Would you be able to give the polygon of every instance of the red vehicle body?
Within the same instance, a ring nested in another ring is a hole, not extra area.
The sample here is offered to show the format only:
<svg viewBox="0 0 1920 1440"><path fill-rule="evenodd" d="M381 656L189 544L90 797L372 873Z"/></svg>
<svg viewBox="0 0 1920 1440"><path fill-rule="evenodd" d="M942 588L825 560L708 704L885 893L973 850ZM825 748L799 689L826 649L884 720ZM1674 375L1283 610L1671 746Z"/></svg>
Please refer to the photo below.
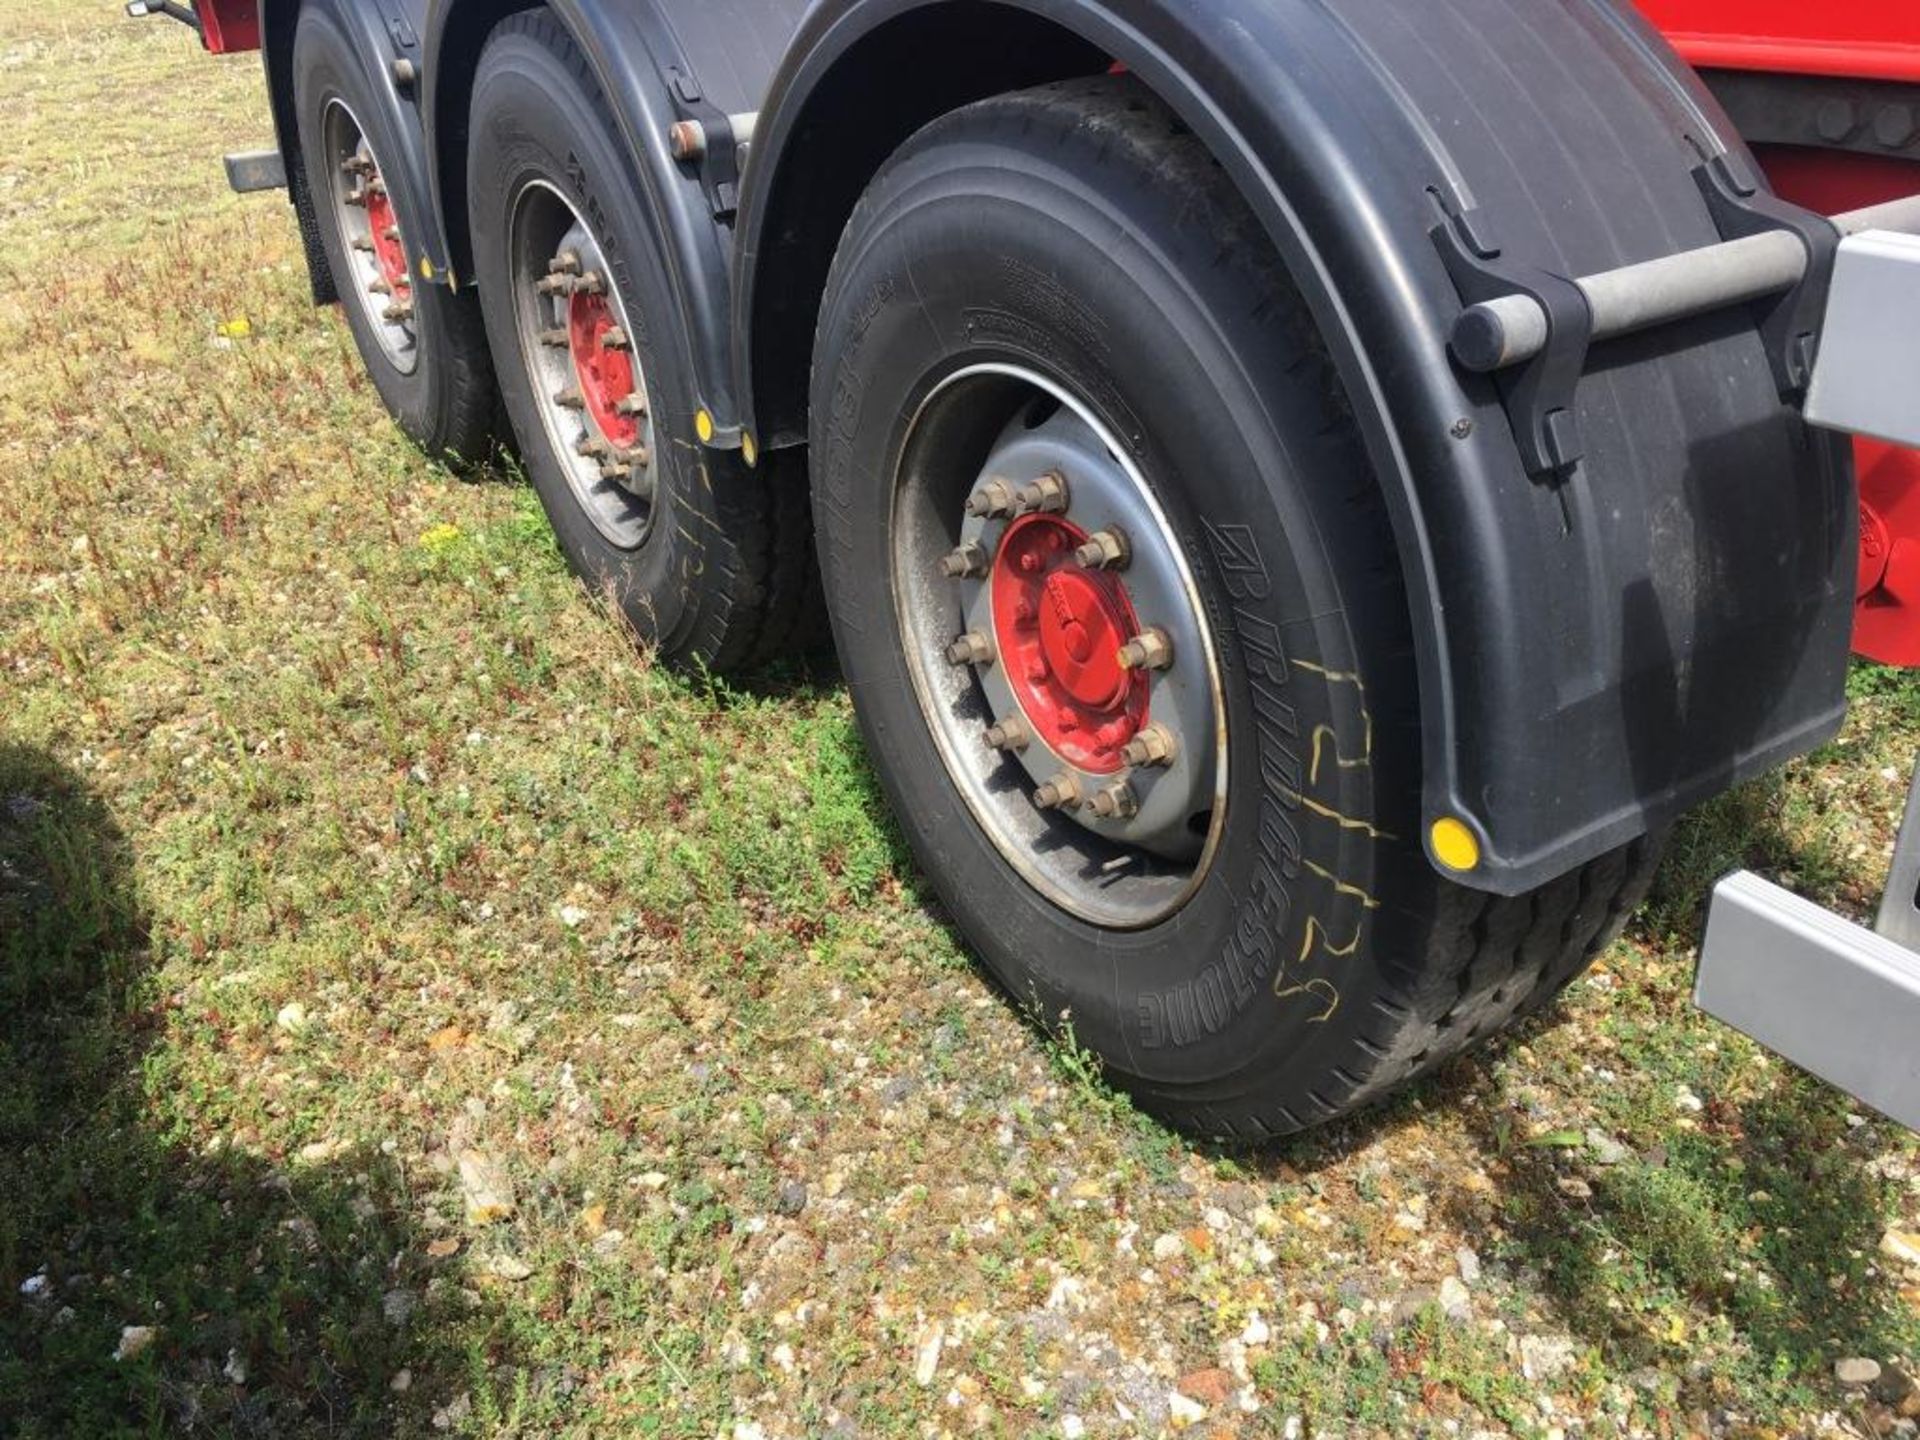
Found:
<svg viewBox="0 0 1920 1440"><path fill-rule="evenodd" d="M1801 0L1640 0L1640 5L1689 62L1712 78L1746 75L1809 79L1807 102L1826 107L1826 125L1809 137L1823 144L1784 144L1756 138L1756 151L1783 197L1823 214L1834 214L1915 193L1920 182L1920 92L1902 88L1920 86L1920 6L1867 0L1812 6ZM1856 649L1875 660L1907 666L1920 665L1920 453L1861 440L1858 447L1862 533ZM1877 96L1879 114L1867 113Z"/></svg>

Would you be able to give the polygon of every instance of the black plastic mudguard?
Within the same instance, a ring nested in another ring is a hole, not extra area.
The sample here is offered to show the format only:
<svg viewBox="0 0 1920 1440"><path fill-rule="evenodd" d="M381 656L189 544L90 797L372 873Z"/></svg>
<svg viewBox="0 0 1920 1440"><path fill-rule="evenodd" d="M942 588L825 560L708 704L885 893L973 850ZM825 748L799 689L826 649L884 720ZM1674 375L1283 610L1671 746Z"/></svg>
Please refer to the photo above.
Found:
<svg viewBox="0 0 1920 1440"><path fill-rule="evenodd" d="M698 403L714 421L713 446L737 449L743 430L731 363L730 231L739 189L731 174L676 162L668 136L675 122L691 119L717 126L731 115L756 110L806 0L548 0L547 6L578 44L619 128L633 168L632 183L646 194L655 243L666 258L680 310L678 332L688 370L699 387ZM470 255L466 234L466 106L483 41L497 19L528 7L526 0L429 0L427 96L435 190L459 266L468 267Z"/></svg>
<svg viewBox="0 0 1920 1440"><path fill-rule="evenodd" d="M1209 144L1254 206L1310 303L1360 421L1391 508L1414 615L1423 718L1425 816L1461 818L1478 837L1483 857L1465 883L1506 894L1528 891L1831 735L1842 718L1857 518L1844 443L1806 428L1779 389L1757 314L1735 310L1592 349L1572 394L1572 469L1530 474L1501 385L1456 369L1445 343L1463 297L1434 240L1437 229L1461 227L1512 270L1577 276L1716 242L1722 237L1696 175L1711 156L1749 178L1758 172L1716 103L1648 25L1607 0L1008 0L1079 35L1153 86ZM772 297L810 282L796 266L782 170L818 140L814 126L863 43L931 8L925 0L823 0L803 20L760 119L738 220L741 391L764 375ZM1003 9L973 5L983 25Z"/></svg>

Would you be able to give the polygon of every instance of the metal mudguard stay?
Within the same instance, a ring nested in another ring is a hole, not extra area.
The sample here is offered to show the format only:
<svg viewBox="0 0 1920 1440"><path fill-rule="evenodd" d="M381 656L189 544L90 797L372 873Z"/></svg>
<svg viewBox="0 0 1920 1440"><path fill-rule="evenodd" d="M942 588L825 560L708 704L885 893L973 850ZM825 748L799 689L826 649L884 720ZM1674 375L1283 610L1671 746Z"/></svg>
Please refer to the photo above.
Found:
<svg viewBox="0 0 1920 1440"><path fill-rule="evenodd" d="M1462 301L1432 235L1453 217L1515 273L1585 274L1721 241L1695 172L1714 155L1745 177L1752 162L1715 103L1648 26L1604 0L1531 7L1498 0L1383 5L1374 0L1228 0L1205 4L1019 0L1019 7L1074 30L1153 86L1209 144L1248 196L1310 302L1362 424L1392 510L1414 610L1425 737L1425 815L1462 817L1481 841L1482 862L1464 881L1506 894L1530 889L1829 736L1841 720L1855 546L1851 477L1842 442L1808 431L1782 396L1754 314L1731 311L1593 349L1564 433L1581 457L1569 473L1529 474L1500 384L1465 375L1449 360L1445 339ZM737 255L741 388L762 406L750 422L773 434L792 427L779 326L818 277L818 250L795 230L808 198L787 182L866 49L933 7L910 0L831 0L808 12L760 117L741 202ZM1215 536L1217 552L1258 573L1254 536Z"/></svg>

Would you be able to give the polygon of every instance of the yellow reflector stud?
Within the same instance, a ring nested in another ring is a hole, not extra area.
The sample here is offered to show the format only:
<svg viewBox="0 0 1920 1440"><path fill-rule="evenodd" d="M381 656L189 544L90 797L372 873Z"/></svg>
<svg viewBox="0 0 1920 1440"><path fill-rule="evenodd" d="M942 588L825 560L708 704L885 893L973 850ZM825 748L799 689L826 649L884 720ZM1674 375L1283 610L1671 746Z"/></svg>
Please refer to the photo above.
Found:
<svg viewBox="0 0 1920 1440"><path fill-rule="evenodd" d="M1443 817L1432 824L1429 834L1431 850L1436 860L1446 869L1457 872L1469 872L1477 868L1481 857L1479 842L1466 824L1454 817Z"/></svg>
<svg viewBox="0 0 1920 1440"><path fill-rule="evenodd" d="M697 411L695 418L696 433L701 443L709 443L713 438L715 431L714 422L710 413L703 408Z"/></svg>
<svg viewBox="0 0 1920 1440"><path fill-rule="evenodd" d="M422 256L419 263L419 272L422 278L431 280L435 272L431 261L427 256Z"/></svg>
<svg viewBox="0 0 1920 1440"><path fill-rule="evenodd" d="M742 440L742 447L743 457L749 467L757 466L758 451L756 443L750 433L743 433Z"/></svg>

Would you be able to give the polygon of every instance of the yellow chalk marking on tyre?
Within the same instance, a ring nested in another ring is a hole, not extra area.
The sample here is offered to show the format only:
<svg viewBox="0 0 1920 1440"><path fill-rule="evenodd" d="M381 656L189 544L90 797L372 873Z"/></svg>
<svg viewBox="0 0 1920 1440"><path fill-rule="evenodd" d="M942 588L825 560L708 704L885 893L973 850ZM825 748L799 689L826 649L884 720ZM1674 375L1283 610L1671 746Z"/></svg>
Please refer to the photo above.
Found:
<svg viewBox="0 0 1920 1440"><path fill-rule="evenodd" d="M1459 873L1467 873L1478 867L1481 857L1479 842L1469 827L1459 819L1447 815L1433 822L1429 832L1430 849L1435 859L1446 869Z"/></svg>
<svg viewBox="0 0 1920 1440"><path fill-rule="evenodd" d="M1276 999L1284 999L1303 994L1309 994L1322 1001L1325 1007L1321 1014L1309 1018L1305 1024L1325 1024L1337 1011L1341 1002L1339 991L1331 982L1321 978L1316 978L1305 983L1276 992Z"/></svg>
<svg viewBox="0 0 1920 1440"><path fill-rule="evenodd" d="M1330 871L1310 860L1302 859L1301 864L1308 870L1330 883L1336 892L1358 900L1366 910L1375 910L1381 908L1380 902L1369 893L1341 879Z"/></svg>

